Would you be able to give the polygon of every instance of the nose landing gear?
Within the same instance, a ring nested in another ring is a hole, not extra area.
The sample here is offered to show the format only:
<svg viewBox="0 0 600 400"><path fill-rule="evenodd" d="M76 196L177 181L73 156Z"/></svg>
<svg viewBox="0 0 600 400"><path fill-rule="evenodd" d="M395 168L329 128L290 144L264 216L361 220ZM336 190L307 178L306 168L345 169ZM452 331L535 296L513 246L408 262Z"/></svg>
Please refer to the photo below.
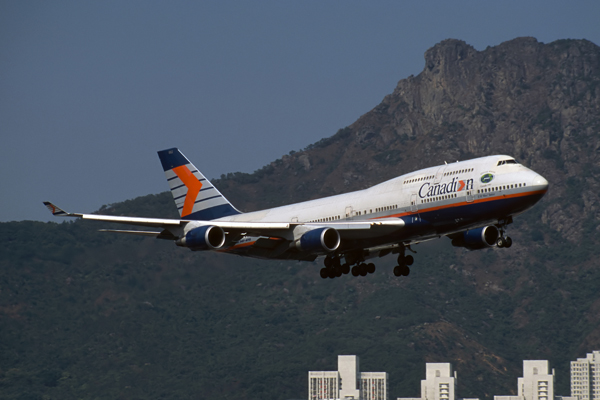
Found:
<svg viewBox="0 0 600 400"><path fill-rule="evenodd" d="M511 218L507 221L502 221L503 223L498 226L499 232L500 234L496 241L496 246L499 248L508 248L512 246L512 239L508 236L506 234L506 225L510 224L512 222L512 218Z"/></svg>
<svg viewBox="0 0 600 400"><path fill-rule="evenodd" d="M512 239L508 236L500 236L496 241L496 246L499 248L508 248L512 246Z"/></svg>

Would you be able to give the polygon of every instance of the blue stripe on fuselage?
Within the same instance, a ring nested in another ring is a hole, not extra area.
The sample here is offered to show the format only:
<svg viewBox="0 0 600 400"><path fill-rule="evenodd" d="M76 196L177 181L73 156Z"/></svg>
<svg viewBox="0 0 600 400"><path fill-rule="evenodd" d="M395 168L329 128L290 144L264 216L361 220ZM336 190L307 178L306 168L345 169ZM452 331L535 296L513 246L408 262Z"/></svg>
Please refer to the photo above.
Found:
<svg viewBox="0 0 600 400"><path fill-rule="evenodd" d="M407 227L411 227L417 231L417 235L429 233L445 234L453 231L471 228L487 221L500 220L522 212L530 208L544 196L545 192L535 192L527 195L515 197L498 196L490 199L477 199L472 202L463 202L456 204L426 208L402 217ZM407 234L411 237L416 233L409 229L411 232Z"/></svg>

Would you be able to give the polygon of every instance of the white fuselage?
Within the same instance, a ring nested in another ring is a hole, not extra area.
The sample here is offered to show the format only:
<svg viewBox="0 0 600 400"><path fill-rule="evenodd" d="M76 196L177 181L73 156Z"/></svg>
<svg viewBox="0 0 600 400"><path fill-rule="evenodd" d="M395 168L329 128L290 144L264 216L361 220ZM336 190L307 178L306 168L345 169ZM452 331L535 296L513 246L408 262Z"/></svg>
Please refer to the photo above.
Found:
<svg viewBox="0 0 600 400"><path fill-rule="evenodd" d="M329 197L273 208L218 219L224 221L246 221L333 222L347 220L353 221L405 216L417 213L421 214L458 205L482 202L512 196L520 196L529 193L547 189L548 182L540 175L520 164L515 163L498 165L500 160L513 160L512 157L500 155L485 157L427 168L397 177L366 189ZM482 177L490 173L494 178L486 183L482 182Z"/></svg>

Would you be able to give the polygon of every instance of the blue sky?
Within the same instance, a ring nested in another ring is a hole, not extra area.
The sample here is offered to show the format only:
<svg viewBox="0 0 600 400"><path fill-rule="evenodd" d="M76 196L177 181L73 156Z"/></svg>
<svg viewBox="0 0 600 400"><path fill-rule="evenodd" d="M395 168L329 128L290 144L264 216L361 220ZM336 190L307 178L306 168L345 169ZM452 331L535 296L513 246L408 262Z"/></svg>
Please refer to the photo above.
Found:
<svg viewBox="0 0 600 400"><path fill-rule="evenodd" d="M448 37L464 40L479 50L521 36L533 36L545 43L564 38L587 39L600 45L600 1L557 1L348 1L16 1L0 1L0 134L2 154L0 161L0 220L54 220L41 203L47 199L72 212L91 212L104 205L168 189L155 151L178 146L210 179L234 171L251 172L293 150L300 149L354 122L392 92L398 81L423 70L425 50Z"/></svg>

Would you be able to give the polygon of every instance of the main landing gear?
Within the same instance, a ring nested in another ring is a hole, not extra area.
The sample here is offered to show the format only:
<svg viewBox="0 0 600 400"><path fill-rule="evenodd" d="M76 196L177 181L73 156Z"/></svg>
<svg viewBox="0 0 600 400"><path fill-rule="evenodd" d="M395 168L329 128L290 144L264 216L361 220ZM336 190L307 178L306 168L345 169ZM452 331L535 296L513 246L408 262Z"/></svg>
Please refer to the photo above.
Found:
<svg viewBox="0 0 600 400"><path fill-rule="evenodd" d="M357 262L353 267L348 263L341 264L340 257L326 257L324 263L325 267L320 270L320 275L323 279L340 277L344 274L351 272L353 276L365 276L374 273L377 267L372 263Z"/></svg>
<svg viewBox="0 0 600 400"><path fill-rule="evenodd" d="M324 260L324 266L320 271L321 278L326 279L332 279L350 273L355 277L362 276L366 276L375 272L376 266L372 263L365 263L364 259L365 255L363 254L348 253L343 255L346 262L342 265L340 255L333 255L327 256ZM412 255L405 255L406 249L416 254L416 252L406 245L402 245L395 249L393 253L399 253L398 258L398 265L394 268L393 272L395 276L408 276L410 273L410 266L414 263L414 259ZM384 253L380 253L380 256L387 254L392 251Z"/></svg>
<svg viewBox="0 0 600 400"><path fill-rule="evenodd" d="M393 272L395 276L407 276L410 274L410 270L409 266L411 266L414 262L413 256L409 255L405 255L405 247L403 246L398 257L398 266L394 267Z"/></svg>
<svg viewBox="0 0 600 400"><path fill-rule="evenodd" d="M366 276L367 274L371 274L375 272L376 268L374 264L372 263L364 264L366 263L360 263L352 267L352 275L356 277L357 276Z"/></svg>

